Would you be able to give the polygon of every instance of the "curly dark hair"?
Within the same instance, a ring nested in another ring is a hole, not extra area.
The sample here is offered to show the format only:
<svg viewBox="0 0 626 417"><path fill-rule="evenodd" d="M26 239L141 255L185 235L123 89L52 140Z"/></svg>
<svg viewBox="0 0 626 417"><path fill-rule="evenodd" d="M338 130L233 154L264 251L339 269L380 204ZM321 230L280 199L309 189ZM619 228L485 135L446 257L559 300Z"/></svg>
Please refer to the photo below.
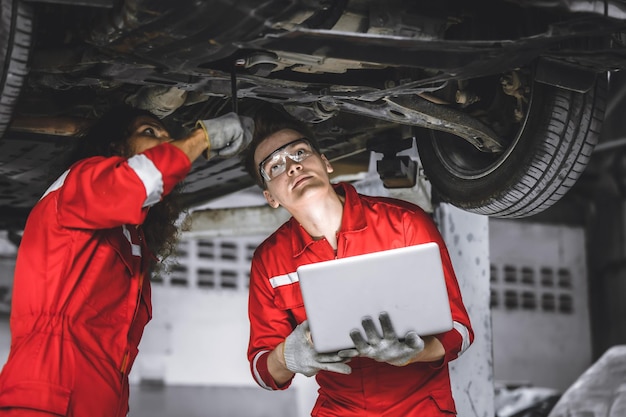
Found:
<svg viewBox="0 0 626 417"><path fill-rule="evenodd" d="M263 189L266 189L266 185L254 160L254 155L257 148L264 140L273 134L281 130L290 129L303 134L308 140L316 152L321 153L319 145L311 128L306 124L290 115L281 108L270 106L258 109L254 116L255 128L252 141L241 156L241 160L247 173L254 179L257 185Z"/></svg>
<svg viewBox="0 0 626 417"><path fill-rule="evenodd" d="M81 137L70 160L70 165L79 160L95 156L123 156L128 149L127 142L132 133L132 126L136 118L142 116L148 116L160 121L158 117L146 110L139 109L126 105L120 105L112 108L108 111L85 131L78 133ZM183 210L179 202L179 197L182 186L178 185L171 193L167 195L158 203L150 208L142 226L149 249L160 259L164 259L173 253L178 239L179 229L176 224Z"/></svg>

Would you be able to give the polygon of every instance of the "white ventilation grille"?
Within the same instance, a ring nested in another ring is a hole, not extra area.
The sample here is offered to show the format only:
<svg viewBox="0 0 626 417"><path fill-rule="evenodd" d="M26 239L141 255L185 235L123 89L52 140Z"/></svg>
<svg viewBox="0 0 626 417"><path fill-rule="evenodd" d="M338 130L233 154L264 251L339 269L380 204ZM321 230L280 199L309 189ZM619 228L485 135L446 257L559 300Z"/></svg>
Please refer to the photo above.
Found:
<svg viewBox="0 0 626 417"><path fill-rule="evenodd" d="M491 294L490 299L491 308L508 311L518 310L535 311L542 311L547 313L570 314L574 313L574 286L571 271L565 268L537 267L522 265L497 265L491 264L490 269Z"/></svg>
<svg viewBox="0 0 626 417"><path fill-rule="evenodd" d="M207 291L247 292L249 285L249 276L250 266L254 251L265 236L242 237L240 236L234 239L224 238L208 238L196 237L184 239L178 243L175 255L168 262L167 272L161 272L153 277L153 284L176 288L196 288Z"/></svg>

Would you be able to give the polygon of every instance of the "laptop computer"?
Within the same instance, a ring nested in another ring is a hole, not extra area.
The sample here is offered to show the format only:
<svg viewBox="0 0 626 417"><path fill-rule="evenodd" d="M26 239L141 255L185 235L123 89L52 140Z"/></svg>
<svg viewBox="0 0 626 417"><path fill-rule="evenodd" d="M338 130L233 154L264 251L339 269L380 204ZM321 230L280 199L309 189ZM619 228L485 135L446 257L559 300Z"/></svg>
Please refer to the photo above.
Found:
<svg viewBox="0 0 626 417"><path fill-rule="evenodd" d="M378 318L380 312L385 311L389 313L397 335L401 338L409 331L415 330L421 337L444 332L452 329L452 318L438 244L432 242L423 244L333 260L300 266L297 270L298 277L315 350L319 352L331 352L355 347L349 335L351 330L356 328L362 331L361 319L365 316L372 317L382 337L382 332Z"/></svg>

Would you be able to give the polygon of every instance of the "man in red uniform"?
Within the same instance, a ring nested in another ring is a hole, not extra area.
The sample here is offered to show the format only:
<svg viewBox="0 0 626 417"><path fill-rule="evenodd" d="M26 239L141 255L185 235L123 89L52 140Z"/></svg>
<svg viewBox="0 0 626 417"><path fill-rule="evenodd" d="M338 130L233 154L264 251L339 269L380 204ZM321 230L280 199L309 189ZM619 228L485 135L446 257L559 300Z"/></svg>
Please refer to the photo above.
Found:
<svg viewBox="0 0 626 417"><path fill-rule="evenodd" d="M252 120L231 113L212 120L204 121L185 138L174 141L160 120L147 112L128 108L118 108L105 115L81 142L82 158L53 183L33 209L27 222L17 256L10 322L12 338L9 356L0 376L0 416L21 416L123 417L128 413L128 378L144 328L151 316L149 271L157 256L166 254L175 237L171 232L179 213L162 201L188 173L192 162L202 154L206 156L233 156L245 147L251 139Z"/></svg>
<svg viewBox="0 0 626 417"><path fill-rule="evenodd" d="M254 138L245 158L246 168L261 187L268 204L275 208L282 206L293 216L258 247L252 259L249 300L250 337L248 351L252 375L261 387L271 390L287 389L296 373L316 377L319 387L319 396L312 412L313 416L352 416L421 417L456 415L447 364L469 348L474 336L445 244L432 219L417 206L396 199L359 195L350 184L331 185L329 175L334 169L319 149L307 128L293 119L268 113L256 117ZM334 353L319 354L314 351L308 332L308 325L296 271L300 265L418 244L435 241L440 247L454 327L446 333L421 337L414 332L396 336L390 318L383 313L379 318L384 334L379 336L371 319L364 319L351 334L355 349Z"/></svg>

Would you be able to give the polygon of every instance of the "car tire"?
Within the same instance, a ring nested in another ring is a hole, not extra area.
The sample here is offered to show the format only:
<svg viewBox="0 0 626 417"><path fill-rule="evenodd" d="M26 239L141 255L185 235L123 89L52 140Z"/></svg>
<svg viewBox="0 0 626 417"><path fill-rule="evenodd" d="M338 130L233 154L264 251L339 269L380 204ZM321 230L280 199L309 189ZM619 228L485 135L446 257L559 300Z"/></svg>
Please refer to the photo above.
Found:
<svg viewBox="0 0 626 417"><path fill-rule="evenodd" d="M577 92L535 82L532 89L525 117L504 152L493 154L480 152L465 141L453 135L437 131L430 131L426 137L417 138L418 150L425 174L431 183L435 197L470 212L500 218L521 218L540 213L558 201L575 183L587 165L599 136L606 105L607 87L606 75L598 75L595 85L587 92Z"/></svg>
<svg viewBox="0 0 626 417"><path fill-rule="evenodd" d="M32 33L32 11L30 6L21 1L15 0L0 0L1 4L0 15L0 115L0 137L3 135L11 120L16 103L21 89L28 72L28 59L31 45Z"/></svg>

